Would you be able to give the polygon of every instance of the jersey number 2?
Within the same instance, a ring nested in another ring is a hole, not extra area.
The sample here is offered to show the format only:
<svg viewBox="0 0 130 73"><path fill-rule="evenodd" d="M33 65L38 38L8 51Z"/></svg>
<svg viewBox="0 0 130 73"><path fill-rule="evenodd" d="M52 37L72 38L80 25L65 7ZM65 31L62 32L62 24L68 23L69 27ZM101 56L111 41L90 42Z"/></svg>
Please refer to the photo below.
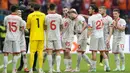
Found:
<svg viewBox="0 0 130 73"><path fill-rule="evenodd" d="M102 20L98 20L96 23L96 29L98 30L102 28L103 26Z"/></svg>
<svg viewBox="0 0 130 73"><path fill-rule="evenodd" d="M53 31L54 30L56 29L56 25L54 24L55 20L52 20L50 23L50 27Z"/></svg>
<svg viewBox="0 0 130 73"><path fill-rule="evenodd" d="M12 32L16 32L17 30L16 22L8 22L9 26L9 30Z"/></svg>

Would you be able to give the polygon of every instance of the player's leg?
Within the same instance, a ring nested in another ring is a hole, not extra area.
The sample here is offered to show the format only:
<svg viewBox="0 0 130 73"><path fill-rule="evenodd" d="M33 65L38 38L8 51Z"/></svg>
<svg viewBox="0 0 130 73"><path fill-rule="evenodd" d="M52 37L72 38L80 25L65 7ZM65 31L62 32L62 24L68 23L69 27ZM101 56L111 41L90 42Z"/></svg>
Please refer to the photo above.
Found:
<svg viewBox="0 0 130 73"><path fill-rule="evenodd" d="M54 67L55 62L56 58L56 53L57 52L53 51L52 56L52 66ZM56 72L54 68L53 67L53 72Z"/></svg>
<svg viewBox="0 0 130 73"><path fill-rule="evenodd" d="M61 72L60 69L61 57L60 53L61 49L61 41L60 40L56 40L55 39L54 44L56 51L56 60L57 72Z"/></svg>
<svg viewBox="0 0 130 73"><path fill-rule="evenodd" d="M91 37L90 42L90 51L92 51L92 58L91 62L92 64L92 68L88 71L95 72L96 72L96 55L98 48L97 50L98 46L98 40L100 39L93 37Z"/></svg>
<svg viewBox="0 0 130 73"><path fill-rule="evenodd" d="M98 48L100 52L100 53L103 57L106 68L106 71L110 71L109 63L108 58L105 52L106 51L105 46L104 38L99 38L98 45L99 45Z"/></svg>
<svg viewBox="0 0 130 73"><path fill-rule="evenodd" d="M14 53L13 55L13 59L12 60L13 66L12 73L16 73L17 71L16 67L18 59L19 53Z"/></svg>
<svg viewBox="0 0 130 73"><path fill-rule="evenodd" d="M119 51L117 50L119 49L116 38L113 37L112 49L112 53L113 52L116 65L116 68L112 71L120 71L120 60L118 54Z"/></svg>
<svg viewBox="0 0 130 73"><path fill-rule="evenodd" d="M104 51L100 51L100 54L103 56L105 65L106 67L106 71L110 71L109 63L108 58L105 52Z"/></svg>
<svg viewBox="0 0 130 73"><path fill-rule="evenodd" d="M87 45L87 39L82 39L81 42L82 42L81 45L81 50L83 59L91 66L92 64L91 65L91 60L89 58L85 53Z"/></svg>
<svg viewBox="0 0 130 73"><path fill-rule="evenodd" d="M72 38L68 39L67 51L68 53L67 52L68 61L68 65L69 71L72 71L72 62L71 53L71 49L73 41L73 38Z"/></svg>
<svg viewBox="0 0 130 73"><path fill-rule="evenodd" d="M3 49L4 59L3 60L4 64L4 68L3 73L7 73L7 69L8 61L8 53L13 52L11 51L12 49L12 42L10 41L5 40L5 41Z"/></svg>
<svg viewBox="0 0 130 73"><path fill-rule="evenodd" d="M20 42L18 41L12 41L12 49L13 53L12 51L13 55L13 61L12 59L13 67L12 73L16 73L17 71L16 72L16 67L18 59L18 57L21 51L20 46Z"/></svg>
<svg viewBox="0 0 130 73"><path fill-rule="evenodd" d="M27 61L26 52L22 52L23 57L22 61L23 60L24 67L24 71L27 72L29 71L27 67Z"/></svg>
<svg viewBox="0 0 130 73"><path fill-rule="evenodd" d="M52 73L53 69L52 62L52 54L54 46L53 43L55 41L52 41L48 40L47 45L47 55L48 53L47 57L49 66L49 73Z"/></svg>
<svg viewBox="0 0 130 73"><path fill-rule="evenodd" d="M8 61L8 53L4 53L4 60L3 58L4 62L3 60L4 64L4 68L3 73L7 73L7 69Z"/></svg>
<svg viewBox="0 0 130 73"><path fill-rule="evenodd" d="M24 62L23 61L23 55L21 55L20 64L20 65L17 70L20 71L22 70Z"/></svg>
<svg viewBox="0 0 130 73"><path fill-rule="evenodd" d="M118 54L119 53L114 53L115 62L116 64L116 68L112 71L120 71L120 60Z"/></svg>
<svg viewBox="0 0 130 73"><path fill-rule="evenodd" d="M27 63L26 52L26 46L25 37L23 37L25 36L21 37L20 46L21 52L21 56L23 64L22 67L24 64L24 71L27 72L29 71L27 67ZM21 66L21 65L20 64L20 66ZM21 69L22 69L22 68L21 67Z"/></svg>
<svg viewBox="0 0 130 73"><path fill-rule="evenodd" d="M43 63L45 63L47 56L47 52L44 52L43 57Z"/></svg>
<svg viewBox="0 0 130 73"><path fill-rule="evenodd" d="M67 72L71 70L71 61L72 63L71 58L70 52L71 50L71 44L70 39L63 39L62 41L62 45L64 52L64 63L66 67L65 71Z"/></svg>
<svg viewBox="0 0 130 73"><path fill-rule="evenodd" d="M43 73L42 67L43 63L43 54L44 46L44 42L45 41L42 40L38 41L38 48L37 49L38 57L39 69L39 73Z"/></svg>
<svg viewBox="0 0 130 73"><path fill-rule="evenodd" d="M119 44L119 47L120 51L119 49L120 53L120 58L122 62L121 71L124 71L125 69L125 55L123 51L124 49L124 44Z"/></svg>
<svg viewBox="0 0 130 73"><path fill-rule="evenodd" d="M33 71L37 71L36 66L37 62L37 58L38 54L37 56L37 50L34 55L34 60L33 67Z"/></svg>
<svg viewBox="0 0 130 73"><path fill-rule="evenodd" d="M65 72L66 71L67 72L72 70L71 67L72 62L71 58L70 49L66 49L64 52L64 62L66 66Z"/></svg>
<svg viewBox="0 0 130 73"><path fill-rule="evenodd" d="M103 66L102 60L103 62L103 57L100 53L100 61L99 65L102 66Z"/></svg>
<svg viewBox="0 0 130 73"><path fill-rule="evenodd" d="M29 73L33 73L33 69L34 59L34 55L36 51L38 43L38 42L34 40L30 40L30 69Z"/></svg>

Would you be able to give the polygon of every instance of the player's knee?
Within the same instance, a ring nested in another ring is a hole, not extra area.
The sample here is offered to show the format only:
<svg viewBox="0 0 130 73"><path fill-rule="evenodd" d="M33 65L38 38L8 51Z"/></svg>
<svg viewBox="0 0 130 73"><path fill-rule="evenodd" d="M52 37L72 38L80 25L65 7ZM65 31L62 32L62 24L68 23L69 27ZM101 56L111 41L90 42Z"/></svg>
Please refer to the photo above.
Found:
<svg viewBox="0 0 130 73"><path fill-rule="evenodd" d="M8 53L4 53L4 56L8 56Z"/></svg>
<svg viewBox="0 0 130 73"><path fill-rule="evenodd" d="M47 54L49 55L52 55L52 50L47 50Z"/></svg>
<svg viewBox="0 0 130 73"><path fill-rule="evenodd" d="M22 52L21 55L24 55L22 56L26 55L26 52Z"/></svg>

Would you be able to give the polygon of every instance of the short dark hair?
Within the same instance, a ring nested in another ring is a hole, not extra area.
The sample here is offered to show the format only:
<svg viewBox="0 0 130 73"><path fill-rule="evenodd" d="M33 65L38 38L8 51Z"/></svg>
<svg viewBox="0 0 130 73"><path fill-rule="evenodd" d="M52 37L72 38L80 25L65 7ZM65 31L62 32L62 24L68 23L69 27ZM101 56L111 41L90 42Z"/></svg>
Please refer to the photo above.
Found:
<svg viewBox="0 0 130 73"><path fill-rule="evenodd" d="M34 10L39 10L41 6L38 4L34 4L33 6Z"/></svg>
<svg viewBox="0 0 130 73"><path fill-rule="evenodd" d="M90 6L92 9L93 10L96 12L98 12L98 8L95 4L91 4Z"/></svg>
<svg viewBox="0 0 130 73"><path fill-rule="evenodd" d="M12 12L16 12L14 11L18 10L18 6L16 5L12 5L10 9L11 11Z"/></svg>
<svg viewBox="0 0 130 73"><path fill-rule="evenodd" d="M120 10L116 8L117 9L113 9L113 12L117 12L120 13Z"/></svg>
<svg viewBox="0 0 130 73"><path fill-rule="evenodd" d="M55 10L56 6L54 3L51 3L49 6L50 11L51 10Z"/></svg>

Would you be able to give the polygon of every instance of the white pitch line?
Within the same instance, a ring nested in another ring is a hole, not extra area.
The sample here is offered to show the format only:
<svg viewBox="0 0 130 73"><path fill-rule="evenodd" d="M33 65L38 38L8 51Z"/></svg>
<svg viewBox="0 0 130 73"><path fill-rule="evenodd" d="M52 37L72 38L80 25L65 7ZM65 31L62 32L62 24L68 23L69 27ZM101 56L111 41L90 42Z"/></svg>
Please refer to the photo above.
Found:
<svg viewBox="0 0 130 73"><path fill-rule="evenodd" d="M8 64L12 63L12 60L11 60L7 62L9 63ZM2 65L1 64L0 69L4 67L4 65ZM18 56L18 60L20 57L22 56Z"/></svg>

